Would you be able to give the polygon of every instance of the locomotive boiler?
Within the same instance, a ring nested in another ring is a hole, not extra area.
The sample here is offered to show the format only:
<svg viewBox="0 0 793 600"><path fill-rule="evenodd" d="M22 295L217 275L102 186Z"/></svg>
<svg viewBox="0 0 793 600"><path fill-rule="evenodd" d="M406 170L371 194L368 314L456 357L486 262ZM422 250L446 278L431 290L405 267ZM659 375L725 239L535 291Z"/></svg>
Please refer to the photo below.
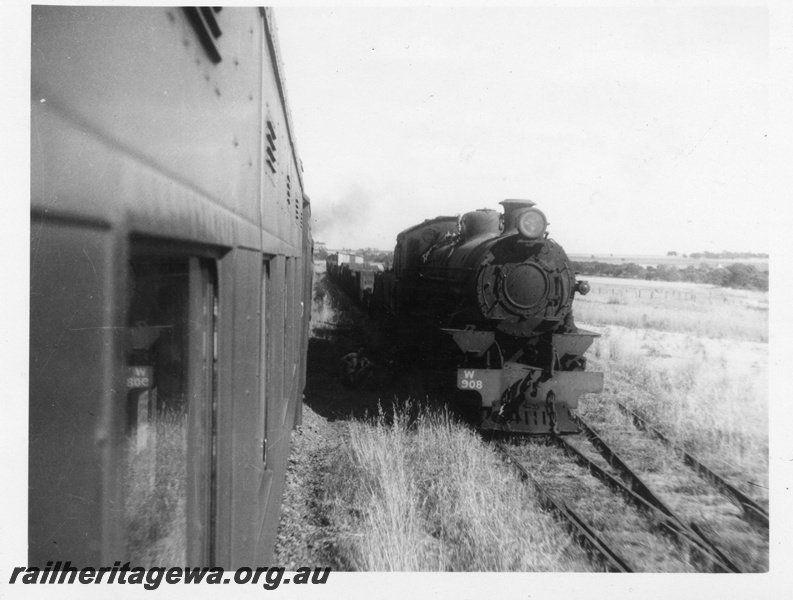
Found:
<svg viewBox="0 0 793 600"><path fill-rule="evenodd" d="M570 411L576 408L581 394L602 392L603 373L587 372L585 353L598 334L578 328L573 319L573 300L576 293L585 294L590 290L587 282L577 281L570 261L561 246L548 237L546 216L529 200L505 200L503 214L489 208L470 212L458 217L438 217L403 231L397 238L393 270L378 277L374 292L375 298L422 332L428 341L421 349L423 363L437 373L456 374L456 388L477 394L482 418L480 427L536 434L576 432L577 428Z"/></svg>

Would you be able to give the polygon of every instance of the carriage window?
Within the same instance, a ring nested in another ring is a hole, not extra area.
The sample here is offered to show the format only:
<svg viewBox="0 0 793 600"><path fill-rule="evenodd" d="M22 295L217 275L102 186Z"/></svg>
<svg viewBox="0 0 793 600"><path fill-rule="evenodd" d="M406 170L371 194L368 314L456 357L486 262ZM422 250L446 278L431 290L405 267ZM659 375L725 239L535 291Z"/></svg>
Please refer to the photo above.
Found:
<svg viewBox="0 0 793 600"><path fill-rule="evenodd" d="M167 259L143 257L129 262L127 343L125 373L127 426L125 511L129 556L136 566L154 566L208 563L212 524L214 431L216 350L215 327L217 300L214 272L210 262L194 258Z"/></svg>

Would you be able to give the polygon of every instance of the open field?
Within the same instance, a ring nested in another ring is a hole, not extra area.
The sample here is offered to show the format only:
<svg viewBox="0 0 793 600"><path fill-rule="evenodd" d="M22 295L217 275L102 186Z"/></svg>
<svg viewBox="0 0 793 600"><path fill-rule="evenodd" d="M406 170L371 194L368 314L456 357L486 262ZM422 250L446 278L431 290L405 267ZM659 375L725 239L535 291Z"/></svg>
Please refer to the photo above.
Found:
<svg viewBox="0 0 793 600"><path fill-rule="evenodd" d="M576 296L574 311L577 322L595 325L618 325L634 330L642 329L683 333L700 338L768 342L768 292L731 289L692 283L618 279L587 277L592 289L587 296Z"/></svg>
<svg viewBox="0 0 793 600"><path fill-rule="evenodd" d="M751 485L751 494L767 498L768 457L768 297L766 293L731 290L700 285L644 282L639 286L623 280L591 279L592 293L576 301L576 319L579 325L602 333L590 352L590 368L606 372L607 391L601 398L591 398L583 406L609 412L609 418L622 418L608 407L610 397L619 398L660 424L688 448Z"/></svg>

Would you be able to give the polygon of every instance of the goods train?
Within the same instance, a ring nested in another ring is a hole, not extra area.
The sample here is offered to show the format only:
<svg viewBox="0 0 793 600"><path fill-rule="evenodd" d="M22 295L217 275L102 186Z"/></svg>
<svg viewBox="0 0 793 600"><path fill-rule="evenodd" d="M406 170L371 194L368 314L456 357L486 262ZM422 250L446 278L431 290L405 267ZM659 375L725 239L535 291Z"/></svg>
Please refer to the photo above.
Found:
<svg viewBox="0 0 793 600"><path fill-rule="evenodd" d="M30 355L29 420L29 564L40 566L49 561L70 561L73 566L104 566L131 561L133 566L265 566L272 560L292 428L301 419L312 271L311 215L284 86L283 69L271 10L254 8L143 8L32 6Z"/></svg>
<svg viewBox="0 0 793 600"><path fill-rule="evenodd" d="M397 236L393 269L375 275L371 304L386 308L401 319L402 338L410 341L410 355L419 356L423 366L442 385L473 393L480 412L480 428L534 434L566 433L578 431L570 411L576 408L581 394L602 392L603 373L587 372L585 353L598 334L578 328L574 322L572 308L575 293L585 294L590 290L586 281L576 281L572 265L561 246L548 237L546 216L530 201L510 200L502 202L504 213L488 209L469 212L459 217L438 217L407 229Z"/></svg>
<svg viewBox="0 0 793 600"><path fill-rule="evenodd" d="M371 304L375 277L376 273L383 271L382 265L365 262L365 257L347 254L340 252L329 255L326 259L326 271L351 298L355 300L365 308L369 308Z"/></svg>

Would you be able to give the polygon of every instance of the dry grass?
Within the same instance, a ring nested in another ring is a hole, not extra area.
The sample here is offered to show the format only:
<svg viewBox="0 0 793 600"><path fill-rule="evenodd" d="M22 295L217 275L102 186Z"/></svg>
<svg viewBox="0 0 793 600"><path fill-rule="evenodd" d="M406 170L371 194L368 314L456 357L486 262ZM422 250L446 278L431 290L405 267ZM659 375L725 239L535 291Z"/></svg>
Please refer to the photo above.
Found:
<svg viewBox="0 0 793 600"><path fill-rule="evenodd" d="M604 329L604 335L595 343L591 368L604 370L611 389L622 389L620 399L652 420L688 449L702 458L741 478L759 485L753 492L761 497L767 495L768 471L768 391L767 348L763 345L737 341L716 343L690 336L645 332L640 333L614 326ZM591 398L586 404L597 406L597 399Z"/></svg>
<svg viewBox="0 0 793 600"><path fill-rule="evenodd" d="M676 456L645 436L638 435L629 418L616 408L614 399L647 416L673 439L762 503L768 500L769 439L768 426L768 323L767 294L752 292L727 292L688 285L680 290L669 284L657 289L645 287L640 295L620 281L613 284L608 292L576 304L577 321L591 323L602 334L590 352L590 369L605 371L606 389L600 396L590 396L581 403L580 411L606 439L672 506L716 535L724 549L748 572L763 572L768 570L768 539L738 519L738 510L684 467ZM611 297L619 298L622 304L610 303Z"/></svg>
<svg viewBox="0 0 793 600"><path fill-rule="evenodd" d="M370 422L350 422L348 442L339 447L333 472L329 473L326 494L329 516L340 534L339 549L343 560L352 570L375 571L580 571L591 569L586 560L553 520L541 510L533 491L518 482L516 477L470 429L457 423L446 410L419 408L408 403L406 407L397 408L391 420L382 413Z"/></svg>
<svg viewBox="0 0 793 600"><path fill-rule="evenodd" d="M620 399L658 423L679 442L708 461L718 463L731 474L758 485L753 490L757 496L767 496L768 459L768 295L764 293L723 289L693 284L648 283L634 284L620 280L601 279L593 283L593 293L576 301L576 320L596 328L603 334L590 351L590 368L604 371L610 390L620 390ZM582 405L597 408L602 399L591 398Z"/></svg>
<svg viewBox="0 0 793 600"><path fill-rule="evenodd" d="M576 320L594 325L617 325L633 329L649 329L671 332L678 332L713 339L729 339L762 342L768 342L768 293L731 290L726 290L698 284L680 284L677 288L674 284L659 282L655 287L649 282L631 285L622 280L603 280L591 281L592 291L586 296L578 296L575 305Z"/></svg>
<svg viewBox="0 0 793 600"><path fill-rule="evenodd" d="M768 501L768 349L766 344L724 339L717 340L681 334L607 326L594 346L590 368L604 370L607 382L604 394L587 397L578 410L617 452L644 478L648 485L682 515L703 527L746 572L764 572L768 570L768 536L741 521L739 510L715 489L684 466L678 457L648 436L639 434L628 417L616 408L614 399L644 414L670 437L762 504Z"/></svg>
<svg viewBox="0 0 793 600"><path fill-rule="evenodd" d="M767 497L768 466L768 295L763 293L720 289L688 284L631 285L621 280L599 280L592 287L598 292L576 301L576 320L603 333L590 352L590 368L605 371L609 389L619 391L620 399L658 423L679 442L702 458L744 481L752 482L754 496ZM582 404L584 413L588 404L597 413L603 398L591 398Z"/></svg>
<svg viewBox="0 0 793 600"><path fill-rule="evenodd" d="M131 437L126 451L127 459L127 475L125 501L125 513L129 547L129 556L133 565L146 567L184 565L186 558L186 505L187 483L186 464L187 414L164 413L148 426L154 431L154 436L139 453L136 449L135 437Z"/></svg>

